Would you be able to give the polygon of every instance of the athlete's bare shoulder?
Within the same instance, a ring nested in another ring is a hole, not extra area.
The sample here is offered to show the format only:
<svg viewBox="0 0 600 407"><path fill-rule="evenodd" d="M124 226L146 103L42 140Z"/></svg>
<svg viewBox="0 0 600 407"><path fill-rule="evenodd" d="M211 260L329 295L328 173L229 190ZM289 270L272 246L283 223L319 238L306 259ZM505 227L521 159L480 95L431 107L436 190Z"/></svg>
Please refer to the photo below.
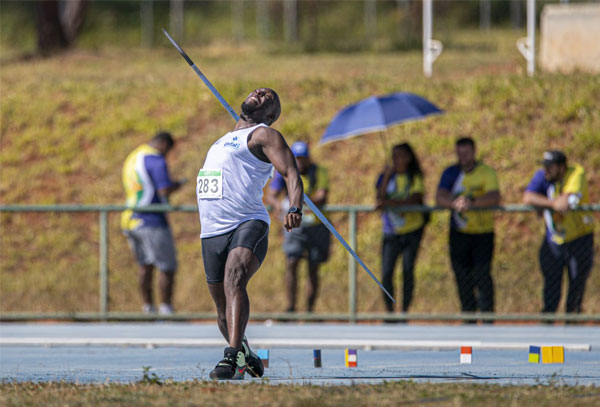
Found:
<svg viewBox="0 0 600 407"><path fill-rule="evenodd" d="M248 137L248 142L249 146L252 144L259 144L264 146L281 141L283 138L282 134L277 130L270 127L260 126L251 133Z"/></svg>
<svg viewBox="0 0 600 407"><path fill-rule="evenodd" d="M287 145L281 133L274 128L261 126L248 135L247 141L249 150L258 158L262 161L266 162L270 162L270 161L264 151L265 148L276 148L282 145Z"/></svg>

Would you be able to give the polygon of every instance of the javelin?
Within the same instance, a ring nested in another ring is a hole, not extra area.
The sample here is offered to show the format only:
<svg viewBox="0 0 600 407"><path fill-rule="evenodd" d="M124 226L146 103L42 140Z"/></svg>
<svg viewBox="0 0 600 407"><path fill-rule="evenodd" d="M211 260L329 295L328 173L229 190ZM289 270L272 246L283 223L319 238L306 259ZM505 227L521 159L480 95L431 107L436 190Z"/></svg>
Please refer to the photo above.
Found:
<svg viewBox="0 0 600 407"><path fill-rule="evenodd" d="M303 195L304 201L313 212L346 249L361 266L378 285L391 300L394 304L395 301L391 294L390 294L354 251L337 231L306 194ZM232 108L217 90L200 70L183 50L175 41L163 27L162 31L172 44L210 90L223 106L230 114L236 122L239 120L239 116Z"/></svg>

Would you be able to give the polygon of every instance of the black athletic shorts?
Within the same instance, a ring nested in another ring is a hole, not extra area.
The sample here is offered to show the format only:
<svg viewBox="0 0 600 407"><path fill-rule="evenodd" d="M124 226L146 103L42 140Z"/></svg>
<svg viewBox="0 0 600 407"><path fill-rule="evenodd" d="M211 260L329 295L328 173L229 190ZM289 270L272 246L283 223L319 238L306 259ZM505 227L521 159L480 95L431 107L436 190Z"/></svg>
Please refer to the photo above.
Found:
<svg viewBox="0 0 600 407"><path fill-rule="evenodd" d="M239 225L236 229L221 235L202 239L202 253L207 282L211 284L223 282L224 276L225 266L229 252L236 247L245 247L251 250L256 256L261 264L264 260L268 247L268 236L269 228L268 224L260 220L249 220Z"/></svg>

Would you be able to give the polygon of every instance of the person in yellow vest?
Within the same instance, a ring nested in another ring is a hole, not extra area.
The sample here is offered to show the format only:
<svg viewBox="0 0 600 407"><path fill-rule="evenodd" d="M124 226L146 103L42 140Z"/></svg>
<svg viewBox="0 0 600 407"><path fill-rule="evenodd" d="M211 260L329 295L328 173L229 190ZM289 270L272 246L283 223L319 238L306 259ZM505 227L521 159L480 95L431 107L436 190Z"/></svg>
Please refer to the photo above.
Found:
<svg viewBox="0 0 600 407"><path fill-rule="evenodd" d="M308 261L307 306L307 312L313 312L319 286L319 278L318 274L320 265L328 260L330 247L330 234L325 225L308 209L304 209L303 218L301 227L284 233L283 249L286 256L286 284L288 300L287 312L296 312L297 271L300 260L305 256ZM298 141L291 145L291 150L295 157L297 166L305 188L305 192L317 207L321 207L326 204L329 187L328 173L326 169L316 164L311 160L307 143ZM283 177L277 172L271 182L266 198L267 202L272 206L275 213L279 216L287 211L290 203L287 199L280 201L279 196L287 190Z"/></svg>
<svg viewBox="0 0 600 407"><path fill-rule="evenodd" d="M402 311L407 312L412 301L414 285L414 268L424 229L426 216L421 212L400 212L394 207L409 205L421 205L424 197L424 180L419 161L410 144L405 143L396 145L392 149L392 165L385 167L383 173L379 175L376 185L377 192L376 199L376 207L382 211L383 234L382 251L382 283L393 297L394 291L393 277L396 261L402 254L403 272L403 286ZM388 312L394 312L394 304L384 293L383 297Z"/></svg>
<svg viewBox="0 0 600 407"><path fill-rule="evenodd" d="M591 213L583 211L574 211L581 204L589 204L588 188L585 171L580 164L567 165L567 156L561 151L554 150L543 153L543 168L537 171L527 187L523 199L524 203L542 208L546 231L539 253L539 261L544 280L543 296L544 300L543 312L556 312L559 304L562 288L563 273L565 266L568 271L569 284L566 305L566 313L581 313L585 285L593 265L594 250L593 235L594 227Z"/></svg>
<svg viewBox="0 0 600 407"><path fill-rule="evenodd" d="M452 267L455 275L462 312L494 312L494 287L491 270L494 247L494 212L487 210L470 210L474 208L486 208L499 205L501 198L497 177L494 169L476 159L475 141L469 137L463 137L456 141L456 154L459 162L447 168L442 174L436 196L436 204L452 210L450 220L449 248Z"/></svg>
<svg viewBox="0 0 600 407"><path fill-rule="evenodd" d="M160 270L159 282L161 301L158 312L163 315L173 314L172 298L175 273L177 269L176 251L172 234L165 213L161 212L139 212L127 210L122 213L121 226L124 233L140 267L138 276L140 292L144 302L142 310L146 313L155 313L156 309L153 303L152 284L154 266ZM122 179L126 195L126 203L128 207L133 207L167 203L169 195L180 188L185 181L171 181L165 158L174 145L174 140L170 133L162 131L157 133L151 141L140 146L128 155L123 166Z"/></svg>

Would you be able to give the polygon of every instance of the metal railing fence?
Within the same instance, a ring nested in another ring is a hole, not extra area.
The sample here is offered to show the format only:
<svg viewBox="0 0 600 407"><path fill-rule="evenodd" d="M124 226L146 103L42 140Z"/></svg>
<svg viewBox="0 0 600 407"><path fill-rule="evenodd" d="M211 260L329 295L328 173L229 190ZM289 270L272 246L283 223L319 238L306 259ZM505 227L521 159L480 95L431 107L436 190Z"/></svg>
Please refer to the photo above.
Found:
<svg viewBox="0 0 600 407"><path fill-rule="evenodd" d="M0 205L0 213L28 213L38 212L69 213L98 213L99 231L99 309L97 313L89 312L62 312L48 313L4 312L0 313L0 321L43 320L41 319L90 321L97 320L137 320L141 321L156 320L199 320L216 318L216 313L180 313L169 316L146 315L139 313L109 312L109 289L108 246L109 242L108 217L109 212L121 212L130 208L124 205L96 205L62 204L60 205ZM492 320L503 321L541 321L600 322L600 314L504 314L471 312L434 314L412 313L397 313L393 315L381 313L357 313L357 266L352 256L348 253L348 313L330 313L324 314L302 313L253 313L251 318L259 320L273 319L290 320L345 320L350 322L380 320L419 320L452 321ZM372 205L327 205L322 209L328 213L347 213L349 244L353 249L357 250L357 214L363 212L373 212L377 209ZM151 205L134 209L139 212L173 212L196 213L198 208L193 205L172 206L168 205ZM485 209L503 212L533 212L539 210L531 206L518 204L509 204ZM394 208L399 212L424 212L447 211L449 209L433 206L419 206L404 206ZM580 206L574 210L583 211L600 212L600 203Z"/></svg>

